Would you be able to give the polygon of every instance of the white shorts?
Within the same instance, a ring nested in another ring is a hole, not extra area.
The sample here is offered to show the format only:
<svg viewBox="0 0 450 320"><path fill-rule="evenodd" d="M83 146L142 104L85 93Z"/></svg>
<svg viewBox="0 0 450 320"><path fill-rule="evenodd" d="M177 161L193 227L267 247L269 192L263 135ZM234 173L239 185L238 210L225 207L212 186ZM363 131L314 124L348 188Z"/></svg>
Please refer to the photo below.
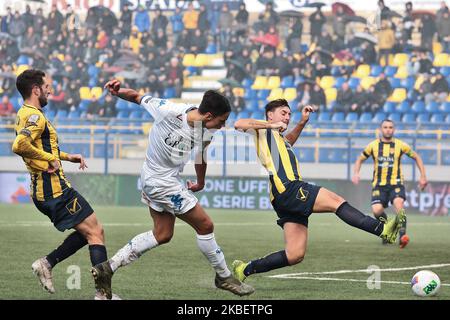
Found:
<svg viewBox="0 0 450 320"><path fill-rule="evenodd" d="M156 211L161 212L168 212L175 215L180 215L185 213L192 209L197 204L198 200L190 190L185 187L179 179L171 177L171 178L164 178L164 185L152 183L153 181L150 179L145 180L141 178L142 184L142 196L141 201Z"/></svg>

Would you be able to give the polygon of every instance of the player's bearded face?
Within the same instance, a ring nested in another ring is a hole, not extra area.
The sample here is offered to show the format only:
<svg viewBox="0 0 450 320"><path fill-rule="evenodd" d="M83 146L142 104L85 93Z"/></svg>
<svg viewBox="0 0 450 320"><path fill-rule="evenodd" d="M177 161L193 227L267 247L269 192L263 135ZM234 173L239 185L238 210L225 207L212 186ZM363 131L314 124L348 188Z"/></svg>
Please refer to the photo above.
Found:
<svg viewBox="0 0 450 320"><path fill-rule="evenodd" d="M394 133L394 127L392 126L383 126L382 129L382 134L384 138L388 139L392 138L392 137Z"/></svg>
<svg viewBox="0 0 450 320"><path fill-rule="evenodd" d="M290 107L284 106L283 107L279 107L275 109L272 111L268 112L269 118L269 122L275 123L279 122L283 122L287 125L289 125L291 113Z"/></svg>
<svg viewBox="0 0 450 320"><path fill-rule="evenodd" d="M48 98L47 100L48 93L46 93L40 86L39 88L40 94L38 98L39 102L41 107L45 107L48 103Z"/></svg>

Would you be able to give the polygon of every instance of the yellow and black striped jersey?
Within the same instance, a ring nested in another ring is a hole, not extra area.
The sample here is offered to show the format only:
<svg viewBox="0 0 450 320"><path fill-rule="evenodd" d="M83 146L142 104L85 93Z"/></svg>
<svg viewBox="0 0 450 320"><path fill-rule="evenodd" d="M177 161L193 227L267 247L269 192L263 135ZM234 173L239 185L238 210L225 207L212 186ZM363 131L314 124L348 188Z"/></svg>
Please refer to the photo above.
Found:
<svg viewBox="0 0 450 320"><path fill-rule="evenodd" d="M269 177L271 184L271 192L270 197L273 201L274 195L283 193L286 189L285 185L289 182L302 179L298 162L290 144L277 130L263 129L251 130L255 138L255 145L258 156L262 164L269 173Z"/></svg>
<svg viewBox="0 0 450 320"><path fill-rule="evenodd" d="M361 155L362 159L366 159L372 157L374 161L374 170L372 183L373 187L390 185L394 186L404 184L401 164L401 158L404 153L415 160L416 154L408 144L398 139L394 139L390 142L384 142L379 139L377 139L368 144Z"/></svg>
<svg viewBox="0 0 450 320"><path fill-rule="evenodd" d="M41 110L25 103L18 111L15 127L16 138L13 145L13 151L22 157L31 176L30 195L37 200L42 201L58 197L62 194L63 190L70 187L70 185L63 172L62 168L51 174L47 172L50 161L59 160L68 160L68 156L65 152L60 152L56 130L45 117Z"/></svg>

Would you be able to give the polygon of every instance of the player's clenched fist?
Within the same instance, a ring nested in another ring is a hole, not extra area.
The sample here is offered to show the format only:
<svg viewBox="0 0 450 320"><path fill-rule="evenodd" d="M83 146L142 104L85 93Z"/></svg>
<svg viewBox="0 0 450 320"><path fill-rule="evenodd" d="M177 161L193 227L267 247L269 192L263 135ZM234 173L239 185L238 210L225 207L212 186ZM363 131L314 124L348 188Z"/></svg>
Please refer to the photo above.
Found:
<svg viewBox="0 0 450 320"><path fill-rule="evenodd" d="M104 87L106 89L113 95L117 95L120 89L121 85L120 81L116 79L114 79L112 80L107 82Z"/></svg>

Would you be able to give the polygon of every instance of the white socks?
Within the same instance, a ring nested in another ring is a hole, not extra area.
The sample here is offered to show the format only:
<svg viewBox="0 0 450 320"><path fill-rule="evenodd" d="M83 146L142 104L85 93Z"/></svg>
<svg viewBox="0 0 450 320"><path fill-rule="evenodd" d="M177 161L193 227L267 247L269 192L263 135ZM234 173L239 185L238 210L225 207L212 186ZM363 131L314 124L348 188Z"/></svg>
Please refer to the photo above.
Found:
<svg viewBox="0 0 450 320"><path fill-rule="evenodd" d="M223 278L227 277L231 275L231 273L226 264L224 255L222 251L216 242L214 237L214 233L203 235L197 234L197 243L200 250L205 256L208 260L218 275Z"/></svg>
<svg viewBox="0 0 450 320"><path fill-rule="evenodd" d="M150 232L143 233L136 236L126 245L117 252L109 261L111 267L113 272L114 272L120 267L127 265L136 260L144 253L149 250L159 245L155 238L152 231L148 231Z"/></svg>

